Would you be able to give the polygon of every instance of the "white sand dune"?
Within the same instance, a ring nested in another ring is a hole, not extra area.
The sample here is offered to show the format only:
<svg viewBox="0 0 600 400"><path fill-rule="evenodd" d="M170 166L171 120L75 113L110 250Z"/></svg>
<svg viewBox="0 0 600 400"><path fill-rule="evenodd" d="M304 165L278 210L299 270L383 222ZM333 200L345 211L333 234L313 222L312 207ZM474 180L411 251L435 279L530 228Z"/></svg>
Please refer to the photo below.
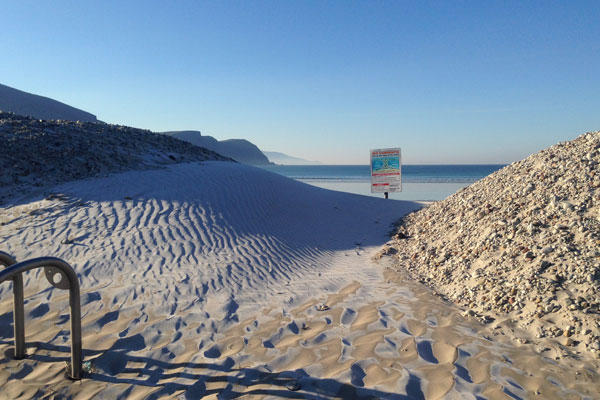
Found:
<svg viewBox="0 0 600 400"><path fill-rule="evenodd" d="M95 370L79 383L65 381L61 373L69 353L68 294L48 287L41 272L25 274L28 359L16 362L6 355L12 346L11 288L7 283L0 287L0 355L0 398L28 398L73 395L77 398L233 398L243 396L282 398L441 398L446 395L467 398L525 398L537 391L548 396L599 392L588 366L576 363L566 380L566 369L541 358L529 348L515 350L482 337L482 333L460 319L459 313L418 287L383 280L383 267L371 259L386 241L391 222L421 205L323 190L251 167L222 161L175 165L159 170L125 172L105 178L79 181L58 186L44 199L27 199L0 209L1 248L20 260L52 254L73 264L81 281L84 358ZM318 304L327 304L328 310L318 311ZM556 382L545 385L552 373Z"/></svg>
<svg viewBox="0 0 600 400"><path fill-rule="evenodd" d="M365 249L384 243L392 220L420 206L414 203L392 202L317 189L258 169L225 162L210 163L177 165L161 170L127 172L106 178L79 181L56 187L54 191L61 195L6 209L0 217L6 225L2 229L5 249L20 259L51 254L68 260L82 276L82 288L110 287L111 302L132 305L160 301L152 311L161 315L180 315L180 311L202 304L204 310L209 309L212 318L231 319L239 312L238 307L250 303L266 304L304 300L317 288L334 291L356 278L366 279L378 277L376 271L364 269L360 262Z"/></svg>

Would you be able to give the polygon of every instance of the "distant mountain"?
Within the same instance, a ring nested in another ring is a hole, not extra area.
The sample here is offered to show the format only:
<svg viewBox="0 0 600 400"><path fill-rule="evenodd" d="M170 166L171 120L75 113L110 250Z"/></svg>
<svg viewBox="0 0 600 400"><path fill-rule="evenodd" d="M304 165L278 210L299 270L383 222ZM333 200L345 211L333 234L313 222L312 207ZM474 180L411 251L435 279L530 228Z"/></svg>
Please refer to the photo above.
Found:
<svg viewBox="0 0 600 400"><path fill-rule="evenodd" d="M89 122L97 122L96 116L92 114L52 99L25 92L0 84L0 110L44 120L63 120Z"/></svg>
<svg viewBox="0 0 600 400"><path fill-rule="evenodd" d="M270 161L276 164L283 165L316 165L321 164L320 162L312 161L287 155L281 152L263 151L263 155L264 153Z"/></svg>
<svg viewBox="0 0 600 400"><path fill-rule="evenodd" d="M219 141L210 136L203 136L200 131L171 131L162 133L208 149L235 160L242 163L254 165L266 165L271 164L267 158L256 145L244 139L232 139Z"/></svg>

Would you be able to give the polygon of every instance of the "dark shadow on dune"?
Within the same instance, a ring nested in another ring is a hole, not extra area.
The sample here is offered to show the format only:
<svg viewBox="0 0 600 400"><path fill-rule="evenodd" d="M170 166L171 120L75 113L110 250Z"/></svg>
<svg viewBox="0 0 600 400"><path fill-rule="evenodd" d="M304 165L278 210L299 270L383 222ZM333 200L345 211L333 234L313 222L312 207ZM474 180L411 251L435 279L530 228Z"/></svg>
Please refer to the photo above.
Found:
<svg viewBox="0 0 600 400"><path fill-rule="evenodd" d="M103 190L106 181L102 178L85 181L84 187L79 194L68 193L68 185L64 194L50 194L45 197L60 200L61 204L58 210L43 217L49 222L75 208L84 207L93 202L131 202L130 206L135 207L149 200L177 202L183 203L187 201L197 202L209 213L213 210L218 210L216 226L206 226L207 230L228 226L239 237L259 236L273 238L278 242L302 252L316 248L326 251L354 250L368 246L382 246L387 240L386 234L373 234L371 227L380 223L381 218L399 219L407 213L420 209L423 205L414 201L392 200L329 190L313 186L258 168L247 166L240 168L225 163L220 167L226 170L227 178L233 182L265 189L259 193L260 202L254 202L249 209L262 222L255 224L240 223L246 216L235 211L249 201L248 195L256 195L256 191L246 190L237 186L230 190L216 177L192 172L189 184L202 186L206 189L196 198L189 197L184 191L177 189L177 179L171 182L169 169L124 172L123 174L152 174L158 185L164 186L162 191L151 190L152 196L143 195L146 189L143 184L130 181L126 184L138 185L127 190L125 198L118 190ZM10 201L1 206L8 208L43 199L42 195L32 195ZM68 245L83 245L88 233L80 237L70 238ZM310 216L318 209L324 210L321 221ZM314 234L297 236L294 232L301 228ZM272 217L284 214L283 218L275 224L271 223ZM280 223L289 228L290 235L283 235ZM352 236L339 241L341 231L347 236L350 231ZM290 214L286 207L291 204L295 205L294 212ZM208 165L199 164L198 168L208 168ZM174 164L173 169L178 170L182 166ZM51 190L64 189L58 185ZM111 187L118 185L113 182ZM12 224L17 220L6 223Z"/></svg>
<svg viewBox="0 0 600 400"><path fill-rule="evenodd" d="M431 341L427 340L417 340L416 346L418 355L424 360L430 363L434 364L438 364L438 359L434 356Z"/></svg>
<svg viewBox="0 0 600 400"><path fill-rule="evenodd" d="M12 310L4 314L0 315L0 338L12 338L14 333L13 328L13 323L14 319Z"/></svg>
<svg viewBox="0 0 600 400"><path fill-rule="evenodd" d="M146 345L140 334L117 340L111 348L102 350L84 349L84 361L90 361L96 371L84 374L84 379L107 383L133 385L125 392L130 393L135 386L153 387L159 389L145 398L150 399L163 398L182 391L184 399L197 399L212 395L225 399L241 398L256 395L293 399L330 399L334 398L355 399L383 399L404 400L424 398L420 377L411 374L406 387L407 394L400 394L362 387L362 369L356 365L352 369L352 384L343 383L335 380L311 376L302 369L292 370L275 373L255 368L235 368L235 362L230 358L224 358L218 363L172 363L146 357L130 356L129 352L143 349ZM70 359L70 347L38 342L30 342L27 347L54 353L50 355L30 354L28 359L44 363L63 363ZM33 370L29 367L20 370L12 379L22 379ZM208 389L206 384L222 382L225 388ZM0 364L12 363L9 350L0 361ZM186 382L160 382L168 379L178 379ZM13 345L10 341L0 340L1 345ZM118 376L126 374L127 378Z"/></svg>

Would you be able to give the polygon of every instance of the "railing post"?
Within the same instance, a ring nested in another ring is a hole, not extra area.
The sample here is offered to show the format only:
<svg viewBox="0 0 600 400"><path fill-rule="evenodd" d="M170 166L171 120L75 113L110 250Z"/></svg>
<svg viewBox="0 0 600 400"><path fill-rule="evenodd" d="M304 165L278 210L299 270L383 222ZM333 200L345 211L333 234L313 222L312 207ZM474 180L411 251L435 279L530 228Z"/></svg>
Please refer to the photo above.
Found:
<svg viewBox="0 0 600 400"><path fill-rule="evenodd" d="M71 327L71 369L68 373L70 379L79 380L82 376L82 347L81 324L80 293L78 278L72 267L63 260L52 257L45 257L33 259L18 263L6 253L0 252L0 262L10 266L0 272L0 283L10 279L13 280L15 319L15 355L25 356L23 290L23 284L22 273L32 269L44 268L46 276L51 285L57 288L69 290L69 296ZM61 275L59 280L55 279L57 274Z"/></svg>
<svg viewBox="0 0 600 400"><path fill-rule="evenodd" d="M69 289L70 293L71 344L71 379L79 380L82 376L82 364L83 360L82 349L81 322L80 291L79 284L76 276L75 279L71 284Z"/></svg>
<svg viewBox="0 0 600 400"><path fill-rule="evenodd" d="M14 325L15 359L19 360L26 358L25 339L24 314L24 291L22 274L17 274L13 279L13 303Z"/></svg>
<svg viewBox="0 0 600 400"><path fill-rule="evenodd" d="M14 333L14 347L15 345L14 355L15 359L22 359L26 357L25 342L24 317L24 296L23 279L22 274L17 274L12 278L13 282L13 311ZM4 264L7 267L16 264L16 260L8 254L0 251L0 263Z"/></svg>

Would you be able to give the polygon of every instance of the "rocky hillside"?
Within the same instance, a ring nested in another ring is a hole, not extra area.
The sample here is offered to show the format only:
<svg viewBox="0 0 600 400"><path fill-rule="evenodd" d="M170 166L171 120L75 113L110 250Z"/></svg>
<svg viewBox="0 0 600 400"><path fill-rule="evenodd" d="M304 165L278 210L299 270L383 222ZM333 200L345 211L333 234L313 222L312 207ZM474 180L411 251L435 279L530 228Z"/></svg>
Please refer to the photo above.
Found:
<svg viewBox="0 0 600 400"><path fill-rule="evenodd" d="M7 112L12 112L21 115L29 116L40 119L56 119L89 122L96 122L97 120L95 115L49 98L25 92L0 84L0 110Z"/></svg>
<svg viewBox="0 0 600 400"><path fill-rule="evenodd" d="M407 216L403 219L395 237L398 265L448 299L464 307L468 315L490 322L498 318L512 320L516 325L532 333L536 339L551 338L566 350L600 357L600 132L591 132L569 142L560 143L500 170L442 201Z"/></svg>
<svg viewBox="0 0 600 400"><path fill-rule="evenodd" d="M267 157L261 151L257 146L245 139L232 139L219 141L212 137L203 135L198 131L172 131L170 132L162 132L165 134L211 150L245 164L256 165L267 165L271 164Z"/></svg>
<svg viewBox="0 0 600 400"><path fill-rule="evenodd" d="M182 162L217 160L233 161L214 152L171 137L139 129L96 122L45 121L4 112L0 112L0 202L15 191L27 190L33 186L45 186L62 182L132 169L154 168L161 165Z"/></svg>

